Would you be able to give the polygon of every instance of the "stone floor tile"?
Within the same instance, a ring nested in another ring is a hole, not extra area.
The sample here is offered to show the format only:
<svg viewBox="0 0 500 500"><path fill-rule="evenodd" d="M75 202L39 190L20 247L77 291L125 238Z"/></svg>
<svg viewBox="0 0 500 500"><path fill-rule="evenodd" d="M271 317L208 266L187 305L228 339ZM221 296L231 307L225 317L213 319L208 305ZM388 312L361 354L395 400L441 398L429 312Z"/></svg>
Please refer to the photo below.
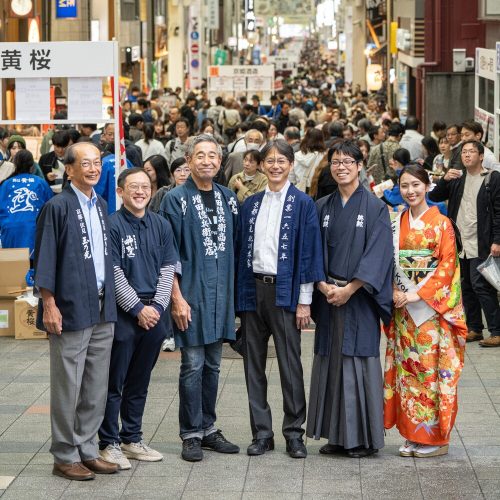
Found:
<svg viewBox="0 0 500 500"><path fill-rule="evenodd" d="M7 489L14 480L16 476L14 476L0 475L0 489Z"/></svg>

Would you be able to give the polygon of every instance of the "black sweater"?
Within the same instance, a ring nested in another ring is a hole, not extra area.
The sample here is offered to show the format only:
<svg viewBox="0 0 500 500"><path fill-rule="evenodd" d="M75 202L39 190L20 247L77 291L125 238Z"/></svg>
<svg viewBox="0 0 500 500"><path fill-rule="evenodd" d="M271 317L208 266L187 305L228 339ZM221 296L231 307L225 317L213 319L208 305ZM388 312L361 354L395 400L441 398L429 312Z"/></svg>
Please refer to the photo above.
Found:
<svg viewBox="0 0 500 500"><path fill-rule="evenodd" d="M500 244L500 172L493 171L490 178L489 187L489 197L485 186L484 179L479 191L477 199L477 220L478 254L480 259L486 259L490 253L491 243ZM448 216L456 223L458 213L463 195L466 176L468 172L464 171L463 177L447 181L443 178L438 182L436 186L429 194L429 199L436 202L448 200Z"/></svg>

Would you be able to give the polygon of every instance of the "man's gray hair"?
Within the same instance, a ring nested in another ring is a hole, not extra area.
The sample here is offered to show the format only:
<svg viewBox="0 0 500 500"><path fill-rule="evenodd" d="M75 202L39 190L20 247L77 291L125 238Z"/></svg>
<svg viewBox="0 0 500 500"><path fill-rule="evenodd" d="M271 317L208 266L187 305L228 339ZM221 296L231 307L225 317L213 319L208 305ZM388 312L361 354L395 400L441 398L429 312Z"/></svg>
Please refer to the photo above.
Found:
<svg viewBox="0 0 500 500"><path fill-rule="evenodd" d="M203 142L209 142L215 144L217 147L217 152L220 158L222 158L222 147L212 135L206 134L199 134L201 135L194 136L188 139L187 141L186 156L192 157L196 146L197 145Z"/></svg>
<svg viewBox="0 0 500 500"><path fill-rule="evenodd" d="M260 143L261 145L264 141L264 137L262 133L259 130L255 129L250 129L245 133L244 138L245 143L250 135L255 133L259 134L260 139Z"/></svg>
<svg viewBox="0 0 500 500"><path fill-rule="evenodd" d="M91 142L85 141L87 142L79 142L72 144L66 148L63 161L63 165L74 165L77 160L77 150L80 146L85 145L89 145L95 147L97 151L101 154L101 151L97 145Z"/></svg>
<svg viewBox="0 0 500 500"><path fill-rule="evenodd" d="M291 127L287 127L284 131L284 135L285 139L290 140L300 140L301 138L300 132L299 128L294 126L289 126Z"/></svg>

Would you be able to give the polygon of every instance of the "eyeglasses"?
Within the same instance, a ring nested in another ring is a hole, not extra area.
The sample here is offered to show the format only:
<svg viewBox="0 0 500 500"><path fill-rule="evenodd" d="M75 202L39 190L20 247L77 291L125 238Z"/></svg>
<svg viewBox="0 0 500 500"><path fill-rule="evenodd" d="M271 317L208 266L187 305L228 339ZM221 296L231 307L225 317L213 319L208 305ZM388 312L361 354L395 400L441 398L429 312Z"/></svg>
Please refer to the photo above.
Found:
<svg viewBox="0 0 500 500"><path fill-rule="evenodd" d="M331 166L335 168L340 167L338 166L342 165L346 167L350 167L354 164L357 163L356 160L348 158L341 161L337 160L332 160L331 162Z"/></svg>
<svg viewBox="0 0 500 500"><path fill-rule="evenodd" d="M151 185L147 184L137 184L133 183L126 186L126 189L131 192L139 192L137 191L141 190L144 192L150 192L151 190Z"/></svg>
<svg viewBox="0 0 500 500"><path fill-rule="evenodd" d="M102 163L100 159L93 160L93 161L83 159L80 163L81 167L85 169L89 168L92 166L94 166L96 168L100 168L102 167Z"/></svg>
<svg viewBox="0 0 500 500"><path fill-rule="evenodd" d="M288 165L290 161L283 159L276 160L272 158L269 158L264 161L264 162L266 166L271 167L276 163L279 167L284 167Z"/></svg>
<svg viewBox="0 0 500 500"><path fill-rule="evenodd" d="M450 137L457 136L458 134L458 132L447 132L446 135L446 137Z"/></svg>
<svg viewBox="0 0 500 500"><path fill-rule="evenodd" d="M473 150L462 150L461 154L464 156L470 156L474 154L478 153L480 152L476 149L471 149Z"/></svg>

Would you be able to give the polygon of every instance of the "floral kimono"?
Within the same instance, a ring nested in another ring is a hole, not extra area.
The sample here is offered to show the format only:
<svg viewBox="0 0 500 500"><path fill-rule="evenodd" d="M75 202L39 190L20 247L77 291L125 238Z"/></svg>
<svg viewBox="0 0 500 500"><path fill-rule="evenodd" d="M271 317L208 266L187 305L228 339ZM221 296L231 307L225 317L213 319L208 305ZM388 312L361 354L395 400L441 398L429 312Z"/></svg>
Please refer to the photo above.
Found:
<svg viewBox="0 0 500 500"><path fill-rule="evenodd" d="M422 444L441 446L447 444L457 411L457 385L463 366L465 339L467 331L461 299L460 274L453 227L448 218L440 214L437 207L432 207L414 221L409 210L402 213L393 223L395 258L395 287L404 292L417 292L422 300L394 310L393 318L386 332L388 340L386 354L384 384L384 424L387 429L396 425L401 435L408 440Z"/></svg>

